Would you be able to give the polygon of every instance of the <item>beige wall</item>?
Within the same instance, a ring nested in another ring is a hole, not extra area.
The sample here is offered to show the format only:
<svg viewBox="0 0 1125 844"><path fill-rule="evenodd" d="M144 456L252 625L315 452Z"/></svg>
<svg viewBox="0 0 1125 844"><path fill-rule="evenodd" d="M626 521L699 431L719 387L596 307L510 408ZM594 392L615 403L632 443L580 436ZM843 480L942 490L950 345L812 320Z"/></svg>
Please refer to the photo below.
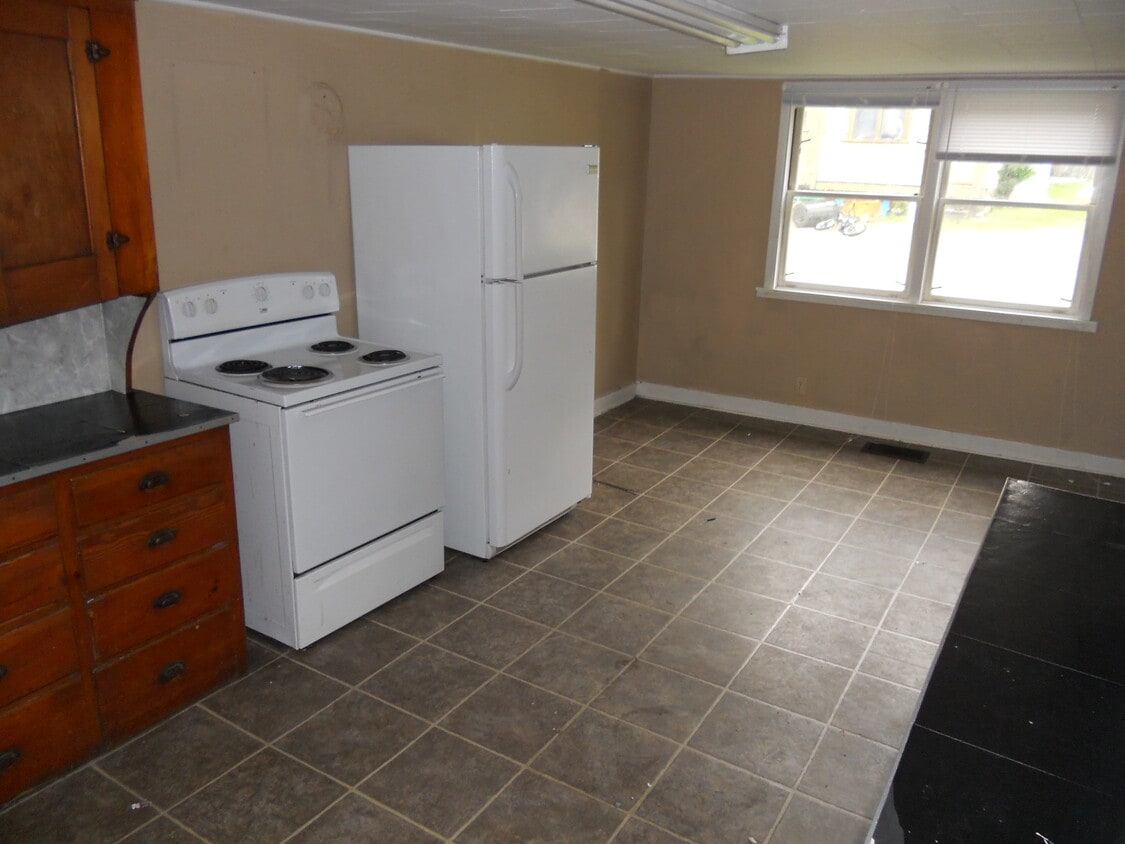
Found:
<svg viewBox="0 0 1125 844"><path fill-rule="evenodd" d="M599 144L602 151L596 390L600 396L635 381L650 85L647 79L395 40L268 19L142 0L137 7L143 91L161 286L166 289L209 280L262 272L327 269L338 277L344 302L340 322L345 333L355 332L354 285L345 147L352 143L458 143ZM161 364L155 314L146 317L133 359L134 386L160 390Z"/></svg>
<svg viewBox="0 0 1125 844"><path fill-rule="evenodd" d="M1114 457L1125 458L1125 207L1119 203L1111 222L1094 311L1099 330L1093 334L760 298L753 291L764 282L782 83L773 81L660 79L653 86L638 375L640 381L775 402ZM807 396L796 395L796 378L808 378Z"/></svg>
<svg viewBox="0 0 1125 844"><path fill-rule="evenodd" d="M137 10L161 285L166 288L241 274L299 269L331 269L342 282L344 331L356 330L345 146L367 142L600 144L602 171L596 389L599 396L639 380L1117 457L1125 456L1121 397L1125 389L1125 208L1113 218L1095 310L1098 333L1087 334L756 298L765 266L781 88L776 81L645 79L143 0ZM145 320L134 358L134 384L146 389L160 389L159 341L152 313ZM807 396L796 395L795 378L808 378Z"/></svg>

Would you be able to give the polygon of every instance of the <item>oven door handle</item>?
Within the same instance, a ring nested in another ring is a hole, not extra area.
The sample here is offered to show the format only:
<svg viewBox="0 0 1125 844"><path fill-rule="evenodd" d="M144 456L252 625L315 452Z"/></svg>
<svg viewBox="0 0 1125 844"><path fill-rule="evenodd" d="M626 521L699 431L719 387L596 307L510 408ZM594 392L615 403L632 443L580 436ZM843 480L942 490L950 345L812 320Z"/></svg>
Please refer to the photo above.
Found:
<svg viewBox="0 0 1125 844"><path fill-rule="evenodd" d="M316 401L309 408L301 410L304 417L311 417L393 393L408 389L443 378L443 374L439 370L420 376L406 376L409 380L386 385L378 385L370 389L361 389L356 394L350 393L340 398Z"/></svg>

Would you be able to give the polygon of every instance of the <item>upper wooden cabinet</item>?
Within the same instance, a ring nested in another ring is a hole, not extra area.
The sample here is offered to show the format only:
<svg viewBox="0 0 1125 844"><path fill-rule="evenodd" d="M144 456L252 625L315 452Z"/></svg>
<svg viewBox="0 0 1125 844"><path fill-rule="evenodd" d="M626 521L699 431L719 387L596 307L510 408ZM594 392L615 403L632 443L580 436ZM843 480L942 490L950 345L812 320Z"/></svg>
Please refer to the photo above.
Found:
<svg viewBox="0 0 1125 844"><path fill-rule="evenodd" d="M132 0L0 0L0 205L0 326L19 322L128 294L147 294L157 290L156 262Z"/></svg>

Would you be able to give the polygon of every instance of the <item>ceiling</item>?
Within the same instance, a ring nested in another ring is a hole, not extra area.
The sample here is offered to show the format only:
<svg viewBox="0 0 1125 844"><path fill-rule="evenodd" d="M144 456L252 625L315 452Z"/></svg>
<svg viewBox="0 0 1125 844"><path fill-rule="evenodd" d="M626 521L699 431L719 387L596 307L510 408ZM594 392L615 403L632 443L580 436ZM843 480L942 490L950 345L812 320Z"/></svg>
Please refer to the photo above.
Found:
<svg viewBox="0 0 1125 844"><path fill-rule="evenodd" d="M1125 0L724 0L729 5L789 27L788 49L728 57L720 47L571 0L218 0L216 5L430 41L648 75L707 75L771 77L923 75L1120 73L1125 71Z"/></svg>

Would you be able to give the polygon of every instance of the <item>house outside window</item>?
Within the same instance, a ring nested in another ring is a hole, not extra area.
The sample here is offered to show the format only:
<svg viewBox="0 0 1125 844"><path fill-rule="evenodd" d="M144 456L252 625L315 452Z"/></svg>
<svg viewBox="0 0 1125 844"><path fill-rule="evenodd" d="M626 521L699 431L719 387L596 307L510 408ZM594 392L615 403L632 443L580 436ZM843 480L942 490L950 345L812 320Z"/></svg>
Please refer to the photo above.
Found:
<svg viewBox="0 0 1125 844"><path fill-rule="evenodd" d="M911 86L827 84L786 86L769 261L763 295L815 299L997 320L1050 324L1092 330L1089 317L1117 176L1125 98L1117 82L989 85L958 82Z"/></svg>
<svg viewBox="0 0 1125 844"><path fill-rule="evenodd" d="M858 108L852 110L850 140L868 142L876 141L889 142L904 142L906 134L906 122L907 110L898 108L893 109Z"/></svg>

